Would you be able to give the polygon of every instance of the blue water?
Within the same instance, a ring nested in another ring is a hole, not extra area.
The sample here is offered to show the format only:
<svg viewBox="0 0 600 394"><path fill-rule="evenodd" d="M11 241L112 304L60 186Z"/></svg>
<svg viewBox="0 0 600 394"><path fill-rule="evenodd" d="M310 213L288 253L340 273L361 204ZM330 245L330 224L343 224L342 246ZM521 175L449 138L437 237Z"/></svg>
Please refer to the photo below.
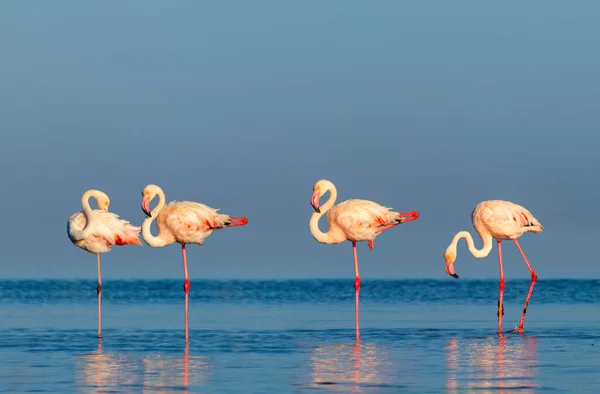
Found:
<svg viewBox="0 0 600 394"><path fill-rule="evenodd" d="M496 281L449 280L363 281L360 294L360 342L356 339L354 322L355 302L352 280L262 281L193 281L189 297L189 344L185 342L183 281L105 281L102 296L102 339L97 338L97 299L94 281L0 281L0 392L96 392L101 393L142 392L263 393L362 392L366 393L427 392L600 392L600 280L538 280L529 306L524 335L506 332L504 339L495 334L498 286ZM507 332L518 324L529 280L506 282L504 328Z"/></svg>

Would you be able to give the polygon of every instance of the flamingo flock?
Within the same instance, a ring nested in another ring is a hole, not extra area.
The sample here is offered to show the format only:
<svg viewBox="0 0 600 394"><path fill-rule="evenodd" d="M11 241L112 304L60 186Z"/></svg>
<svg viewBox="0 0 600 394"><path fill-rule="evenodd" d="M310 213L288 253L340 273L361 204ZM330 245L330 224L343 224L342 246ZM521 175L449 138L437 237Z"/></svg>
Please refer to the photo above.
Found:
<svg viewBox="0 0 600 394"><path fill-rule="evenodd" d="M74 245L97 256L98 282L98 336L101 337L101 306L102 284L100 262L100 254L109 252L113 246L142 245L139 236L151 247L162 247L175 243L181 244L184 275L184 290L186 298L186 341L188 337L187 307L190 284L186 254L186 245L191 244L202 246L206 238L216 230L245 225L249 222L246 217L231 217L201 203L188 201L174 201L167 203L164 191L158 185L148 184L142 191L141 207L146 216L140 228L109 211L110 199L104 192L93 189L86 191L81 198L82 211L73 214L68 220L67 231L69 238ZM314 210L309 222L309 230L317 242L325 244L339 244L346 241L352 242L355 276L354 286L356 297L356 326L358 339L358 303L360 287L360 278L356 243L366 241L370 250L374 248L374 239L384 231L419 218L419 211L398 212L372 201L359 199L350 199L336 205L337 190L334 184L327 180L320 180L314 184L310 202ZM459 278L454 269L459 241L464 238L470 253L477 258L487 257L493 248L493 238L497 242L500 276L500 292L498 302L498 334L502 335L504 279L501 245L502 240L512 240L521 254L531 274L531 281L517 332L522 333L528 305L537 279L537 275L524 253L517 239L527 232L538 233L543 230L542 224L525 208L512 202L498 200L480 202L472 211L472 223L483 243L481 250L475 247L473 238L468 231L459 231L444 252L446 273L455 278ZM326 214L327 232L322 232L319 227L319 219ZM151 233L151 224L156 221L158 232L156 236ZM92 209L89 202L94 197L98 209ZM321 198L328 192L330 197L321 205ZM152 210L150 204L158 196L158 202Z"/></svg>

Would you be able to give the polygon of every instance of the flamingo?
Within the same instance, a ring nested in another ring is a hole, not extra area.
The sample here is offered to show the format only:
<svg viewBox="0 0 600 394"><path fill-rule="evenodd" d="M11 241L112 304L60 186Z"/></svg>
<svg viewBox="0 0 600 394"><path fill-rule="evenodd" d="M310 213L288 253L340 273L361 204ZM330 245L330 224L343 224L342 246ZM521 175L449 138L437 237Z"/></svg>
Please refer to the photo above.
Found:
<svg viewBox="0 0 600 394"><path fill-rule="evenodd" d="M205 239L215 230L231 227L247 225L248 219L244 217L232 218L224 214L218 214L218 210L197 202L181 201L173 201L166 205L165 194L159 186L151 184L142 189L142 209L147 216L142 225L142 237L147 244L153 247L162 247L176 242L181 244L185 278L184 289L185 293L189 292L190 283L186 255L186 244L197 244L201 247ZM151 225L155 218L157 222L158 236L153 236L151 232ZM150 202L158 195L158 205L150 212Z"/></svg>
<svg viewBox="0 0 600 394"><path fill-rule="evenodd" d="M102 325L101 321L102 283L101 275L100 254L109 252L113 245L142 244L138 237L141 229L132 225L127 221L120 219L118 215L108 212L110 201L109 197L102 191L91 189L83 194L81 201L83 211L73 214L69 219L67 225L67 233L72 243L86 251L97 255L98 284L97 288L98 300L98 337L102 339ZM99 209L93 211L88 200L93 197L96 201Z"/></svg>
<svg viewBox="0 0 600 394"><path fill-rule="evenodd" d="M456 234L445 252L446 272L454 278L459 278L454 269L454 264L457 254L457 243L461 238L465 238L470 253L477 258L482 258L488 256L493 246L492 238L496 239L498 251L500 274L500 293L498 303L498 332L502 336L502 317L504 313L503 303L504 279L501 246L501 240L513 240L524 260L531 274L531 281L517 332L522 334L526 312L537 277L535 272L524 253L517 239L527 232L538 233L542 232L543 228L539 221L525 208L512 202L499 200L491 200L479 203L472 212L472 224L484 243L481 249L476 248L472 237L468 231L461 231Z"/></svg>
<svg viewBox="0 0 600 394"><path fill-rule="evenodd" d="M109 252L114 245L142 245L139 236L141 229L120 218L115 214L107 211L110 204L110 199L104 192L94 189L90 189L83 194L81 201L83 210L72 215L69 219L67 225L67 232L70 239L73 244L88 252L97 255L98 281L97 293L102 292L102 286L100 262L100 254ZM94 210L90 207L89 199L93 197L96 201L99 209Z"/></svg>
<svg viewBox="0 0 600 394"><path fill-rule="evenodd" d="M310 218L309 227L313 236L318 242L326 244L337 244L351 240L354 257L355 279L354 286L357 292L360 288L360 279L356 246L356 242L368 241L369 250L373 250L375 237L383 231L409 221L417 219L420 215L417 211L402 213L394 212L389 208L368 200L351 199L334 206L337 196L337 190L333 183L327 180L320 180L314 184L311 203L315 211ZM328 231L325 233L321 232L318 226L318 220L327 212ZM320 197L330 191L330 198L320 207Z"/></svg>

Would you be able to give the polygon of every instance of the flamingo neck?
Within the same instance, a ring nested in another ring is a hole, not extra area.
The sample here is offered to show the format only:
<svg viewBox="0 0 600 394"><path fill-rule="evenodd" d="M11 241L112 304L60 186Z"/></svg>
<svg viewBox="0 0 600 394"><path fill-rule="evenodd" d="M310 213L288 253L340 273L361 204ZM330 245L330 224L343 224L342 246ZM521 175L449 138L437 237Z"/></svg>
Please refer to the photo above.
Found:
<svg viewBox="0 0 600 394"><path fill-rule="evenodd" d="M492 236L488 233L480 234L483 244L481 249L477 249L474 244L474 241L471 235L468 231L460 231L455 235L451 244L451 248L456 256L457 244L461 238L465 238L469 252L476 258L483 258L488 256L492 249L493 244L492 240Z"/></svg>
<svg viewBox="0 0 600 394"><path fill-rule="evenodd" d="M86 225L82 231L80 235L80 239L85 239L90 236L94 228L93 223L95 219L95 215L93 210L90 205L89 201L92 197L98 202L101 197L106 197L106 194L98 190L91 189L82 194L81 204L83 209L83 213L86 219Z"/></svg>
<svg viewBox="0 0 600 394"><path fill-rule="evenodd" d="M147 244L153 247L161 247L165 246L170 243L165 239L159 231L157 236L152 235L151 231L151 227L152 223L158 216L166 204L166 200L164 192L160 188L157 193L159 200L157 205L151 212L151 216L145 219L142 225L142 237Z"/></svg>
<svg viewBox="0 0 600 394"><path fill-rule="evenodd" d="M309 227L312 235L318 242L328 244L335 244L343 242L346 239L339 232L333 231L330 227L325 233L320 230L318 225L319 219L329 211L333 206L337 198L337 191L335 187L331 182L327 182L324 194L328 191L330 192L330 196L326 203L320 206L320 212L314 212L311 217L309 223Z"/></svg>

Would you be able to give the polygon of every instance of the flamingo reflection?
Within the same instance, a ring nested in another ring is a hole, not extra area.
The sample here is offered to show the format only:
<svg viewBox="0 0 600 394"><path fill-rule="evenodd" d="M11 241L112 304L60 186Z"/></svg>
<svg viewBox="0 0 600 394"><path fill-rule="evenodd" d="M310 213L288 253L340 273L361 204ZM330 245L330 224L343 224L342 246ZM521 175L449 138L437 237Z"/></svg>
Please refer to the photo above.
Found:
<svg viewBox="0 0 600 394"><path fill-rule="evenodd" d="M117 389L121 386L135 384L139 378L136 372L137 368L135 359L127 355L115 353L105 353L103 350L103 343L101 338L94 352L81 356L76 362L78 380L82 386L93 390L112 391Z"/></svg>
<svg viewBox="0 0 600 394"><path fill-rule="evenodd" d="M185 292L185 311L184 315L185 333L185 347L182 359L158 353L145 356L142 361L144 372L143 392L156 392L156 390L171 389L175 388L187 394L190 385L198 385L205 381L210 375L210 365L207 361L207 357L197 356L190 356L189 349L189 294Z"/></svg>
<svg viewBox="0 0 600 394"><path fill-rule="evenodd" d="M381 347L370 344L363 344L358 340L352 345L340 344L319 346L313 352L310 359L312 366L312 384L320 386L333 384L340 385L340 390L346 392L350 386L354 392L360 392L362 387L375 385L388 384L390 379L389 369L390 363L388 353Z"/></svg>
<svg viewBox="0 0 600 394"><path fill-rule="evenodd" d="M210 366L206 357L190 355L189 347L187 343L182 355L173 355L162 353L153 353L145 355L140 358L133 354L103 351L102 339L95 351L79 358L76 363L78 380L80 386L88 391L119 392L125 387L141 387L138 391L145 392L170 391L174 389L178 391L187 393L190 387L201 385L210 375Z"/></svg>
<svg viewBox="0 0 600 394"><path fill-rule="evenodd" d="M456 337L451 338L446 348L448 373L446 384L448 392L455 393L475 390L479 393L502 393L518 389L521 393L536 392L538 388L537 375L537 338L528 336L502 336L495 338L462 340Z"/></svg>
<svg viewBox="0 0 600 394"><path fill-rule="evenodd" d="M210 365L205 356L191 356L189 352L189 344L186 343L183 356L173 357L169 355L158 353L146 355L142 360L143 372L143 392L154 393L163 390L169 390L176 389L187 394L190 386L200 385L210 377L211 373Z"/></svg>

